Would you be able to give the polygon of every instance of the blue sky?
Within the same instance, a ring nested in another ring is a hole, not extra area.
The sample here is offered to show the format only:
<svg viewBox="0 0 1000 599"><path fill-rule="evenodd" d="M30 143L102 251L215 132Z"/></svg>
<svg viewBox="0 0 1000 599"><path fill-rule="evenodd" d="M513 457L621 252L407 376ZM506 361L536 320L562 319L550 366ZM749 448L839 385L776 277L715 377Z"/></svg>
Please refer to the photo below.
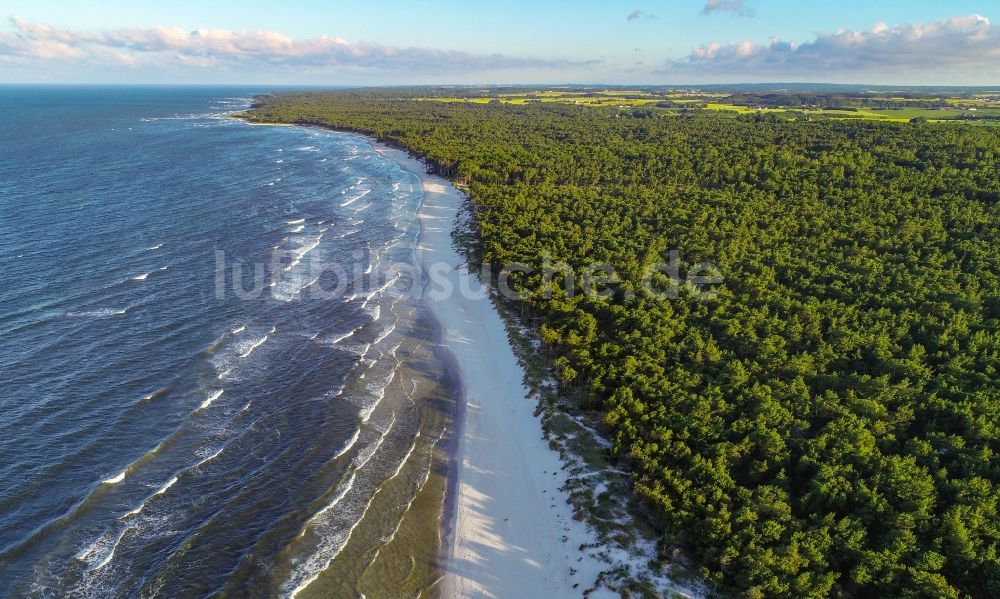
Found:
<svg viewBox="0 0 1000 599"><path fill-rule="evenodd" d="M116 82L341 84L578 82L583 83L692 83L762 81L815 81L916 84L1000 84L1000 2L910 0L818 2L799 0L520 1L396 0L283 2L246 0L240 2L111 0L100 3L0 0L0 82Z"/></svg>

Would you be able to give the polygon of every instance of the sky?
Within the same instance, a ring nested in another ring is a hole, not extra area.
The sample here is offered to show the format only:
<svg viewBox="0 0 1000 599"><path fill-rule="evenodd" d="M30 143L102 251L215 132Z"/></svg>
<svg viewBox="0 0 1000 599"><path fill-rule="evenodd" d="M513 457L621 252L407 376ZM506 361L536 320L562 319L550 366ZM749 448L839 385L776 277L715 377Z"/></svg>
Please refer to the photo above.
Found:
<svg viewBox="0 0 1000 599"><path fill-rule="evenodd" d="M0 83L186 83L324 85L576 83L611 84L678 84L764 82L819 82L916 85L1000 85L1000 0L845 0L826 2L807 0L465 0L189 1L105 0L99 3L43 0L0 0Z"/></svg>

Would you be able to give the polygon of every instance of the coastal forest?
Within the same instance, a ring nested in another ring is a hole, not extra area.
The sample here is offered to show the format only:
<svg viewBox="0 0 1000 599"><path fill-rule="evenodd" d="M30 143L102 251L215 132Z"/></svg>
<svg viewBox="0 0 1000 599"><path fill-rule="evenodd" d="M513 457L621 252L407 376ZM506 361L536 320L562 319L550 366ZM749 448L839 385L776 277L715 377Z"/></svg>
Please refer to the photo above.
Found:
<svg viewBox="0 0 1000 599"><path fill-rule="evenodd" d="M746 597L900 597L955 598L1000 596L1000 172L1000 128L952 123L893 122L699 110L663 113L654 106L589 106L566 103L438 102L425 99L434 91L397 89L276 94L262 97L246 116L256 121L313 124L362 133L410 150L467 190L474 214L477 258L486 264L531 264L535 270L511 278L524 297L518 309L536 330L562 392L601 420L617 460L632 473L635 499L662 531L665 548L679 547L718 592ZM601 262L617 273L603 294L587 293L581 278L545 277L542 265L562 263L576 270ZM683 274L706 262L720 275L708 293L684 282ZM673 257L683 280L654 275L659 294L645 289L650 267Z"/></svg>

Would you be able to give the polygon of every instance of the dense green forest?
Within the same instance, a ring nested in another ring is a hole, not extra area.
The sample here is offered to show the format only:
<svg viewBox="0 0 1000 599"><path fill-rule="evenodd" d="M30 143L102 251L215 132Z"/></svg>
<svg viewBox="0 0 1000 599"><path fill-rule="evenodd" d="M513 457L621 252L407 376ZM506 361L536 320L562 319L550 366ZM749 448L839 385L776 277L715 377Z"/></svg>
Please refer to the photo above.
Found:
<svg viewBox="0 0 1000 599"><path fill-rule="evenodd" d="M662 527L666 539L684 548L712 583L748 597L997 597L1000 588L1000 130L960 125L793 119L696 111L668 116L627 108L555 104L446 103L409 100L405 91L375 91L268 95L250 113L255 120L321 124L370 134L423 155L439 172L466 185L475 207L481 258L493 264L563 262L579 267L598 261L611 263L620 275L613 296L566 295L557 279L545 294L539 273L516 281L529 296L523 309L538 329L565 393L580 398L582 408L600 412L619 459L634 472L634 491ZM637 292L645 267L664 260L670 249L679 249L683 264L714 262L725 276L713 300L697 299L682 286L674 300Z"/></svg>

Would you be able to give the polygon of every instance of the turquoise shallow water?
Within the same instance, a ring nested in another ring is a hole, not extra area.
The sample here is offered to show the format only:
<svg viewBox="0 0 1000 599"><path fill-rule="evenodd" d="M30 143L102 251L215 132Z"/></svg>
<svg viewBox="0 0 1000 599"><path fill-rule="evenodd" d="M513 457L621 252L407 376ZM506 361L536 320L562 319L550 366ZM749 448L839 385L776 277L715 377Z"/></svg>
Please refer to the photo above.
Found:
<svg viewBox="0 0 1000 599"><path fill-rule="evenodd" d="M374 494L393 476L425 482L436 440L419 404L394 387L408 341L426 334L416 305L385 291L398 283L391 265L407 264L418 228L414 216L421 198L417 178L382 158L362 138L302 128L249 126L221 116L246 106L258 89L214 88L0 87L0 249L0 596L124 596L288 595L337 559ZM422 376L434 381L440 364L423 355ZM264 286L260 295L234 293L234 263L244 289ZM395 489L403 506L421 485Z"/></svg>

